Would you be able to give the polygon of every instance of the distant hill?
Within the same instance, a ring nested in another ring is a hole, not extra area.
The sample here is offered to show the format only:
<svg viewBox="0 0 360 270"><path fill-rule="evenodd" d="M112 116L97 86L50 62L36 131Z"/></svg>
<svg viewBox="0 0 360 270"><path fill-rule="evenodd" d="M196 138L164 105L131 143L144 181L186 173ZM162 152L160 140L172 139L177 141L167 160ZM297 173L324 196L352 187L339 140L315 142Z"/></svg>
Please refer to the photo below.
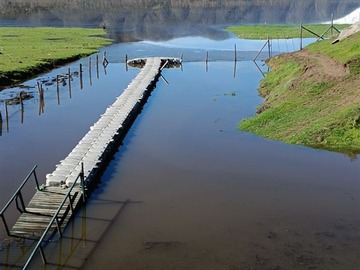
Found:
<svg viewBox="0 0 360 270"><path fill-rule="evenodd" d="M338 19L359 7L359 0L353 0L342 1L336 0L263 0L205 0L99 0L26 0L1 0L0 5L0 20L27 20L45 23L71 24L80 22L100 24L106 21L112 22L109 18L117 17L124 21L133 20L138 20L150 22L155 21L172 21L180 23L185 20L195 23L236 23L240 22L251 23L275 23L292 22L296 23L303 22L317 22L328 20L333 13Z"/></svg>

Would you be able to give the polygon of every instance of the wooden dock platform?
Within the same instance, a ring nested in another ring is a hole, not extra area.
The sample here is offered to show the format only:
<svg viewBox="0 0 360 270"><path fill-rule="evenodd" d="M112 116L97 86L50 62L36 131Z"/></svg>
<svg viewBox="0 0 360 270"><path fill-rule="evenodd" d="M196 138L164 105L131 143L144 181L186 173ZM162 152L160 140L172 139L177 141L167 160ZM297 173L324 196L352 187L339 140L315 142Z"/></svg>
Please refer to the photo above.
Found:
<svg viewBox="0 0 360 270"><path fill-rule="evenodd" d="M46 229L57 210L67 192L67 189L56 187L48 187L43 191L37 191L29 203L26 208L26 212L22 213L17 221L10 231L12 236L27 238L40 238L43 233ZM60 212L59 221L61 225L61 229L64 229L71 216L67 214L70 210L70 204L68 201L62 208ZM81 198L81 189L76 189L72 194L73 205L79 205ZM51 233L58 227L53 223Z"/></svg>
<svg viewBox="0 0 360 270"><path fill-rule="evenodd" d="M106 164L105 160L109 158L113 153L115 144L124 137L129 127L133 123L128 119L134 119L141 109L159 77L162 69L169 64L181 63L181 59L153 57L155 58L137 59L128 61L129 65L140 65L142 68L138 75L115 101L101 116L99 120L91 126L89 131L78 143L65 159L61 160L52 173L46 175L46 184L44 190L38 190L27 206L25 210L10 231L12 236L18 236L26 238L40 238L46 229L66 194L69 188L74 182L78 175L82 172L84 181L87 185L91 183L97 174ZM73 204L65 203L58 218L61 219L61 226L65 227L70 216L68 213L70 208L76 208L81 202L81 188L78 186L73 189L72 196ZM56 228L55 222L52 226L53 232Z"/></svg>

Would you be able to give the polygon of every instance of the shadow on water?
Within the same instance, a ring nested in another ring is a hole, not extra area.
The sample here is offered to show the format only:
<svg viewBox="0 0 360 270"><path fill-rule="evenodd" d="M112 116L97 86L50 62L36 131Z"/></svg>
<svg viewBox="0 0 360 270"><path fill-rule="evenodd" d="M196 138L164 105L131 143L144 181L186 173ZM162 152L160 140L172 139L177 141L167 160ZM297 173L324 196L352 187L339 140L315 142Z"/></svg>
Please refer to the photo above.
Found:
<svg viewBox="0 0 360 270"><path fill-rule="evenodd" d="M123 211L132 204L138 204L142 201L134 201L127 199L124 201L119 201L99 199L93 197L89 203L80 209L76 217L66 229L61 239L56 235L52 237L44 244L47 261L47 269L51 268L80 269L81 261L74 260L75 255L82 249L82 256L90 257L93 250L111 227L113 222L121 217ZM26 261L36 242L29 239L13 238L7 238L2 242L1 249L1 260L0 267L4 267L4 269L22 268ZM31 265L34 269L39 269L43 267L39 254L35 254L35 260L38 256L38 262ZM96 232L91 227L87 229L87 223L96 224ZM105 213L99 217L98 212ZM97 212L93 212L95 208Z"/></svg>

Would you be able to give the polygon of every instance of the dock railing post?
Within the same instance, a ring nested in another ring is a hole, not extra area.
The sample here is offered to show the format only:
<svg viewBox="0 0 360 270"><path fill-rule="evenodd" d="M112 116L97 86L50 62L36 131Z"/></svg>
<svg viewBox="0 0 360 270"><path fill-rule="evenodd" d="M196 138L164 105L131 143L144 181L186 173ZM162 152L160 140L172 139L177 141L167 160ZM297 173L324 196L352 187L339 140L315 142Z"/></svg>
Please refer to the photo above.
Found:
<svg viewBox="0 0 360 270"><path fill-rule="evenodd" d="M10 231L5 218L4 215L4 213L1 213L0 215L2 219L3 224L5 228L7 235L10 236Z"/></svg>
<svg viewBox="0 0 360 270"><path fill-rule="evenodd" d="M20 213L21 212L26 212L26 209L21 192L22 189L29 179L34 172L34 174L36 183L37 181L35 170L37 167L37 165L35 165L32 169L19 187L15 192L8 202L6 204L2 210L0 211L0 215L4 225L6 231L8 236L10 236L10 231L5 218L5 212L14 201L15 201L16 206ZM22 209L21 210L18 202L18 199L20 196L20 201ZM37 187L38 187L38 183L37 183Z"/></svg>
<svg viewBox="0 0 360 270"><path fill-rule="evenodd" d="M86 195L85 193L86 191L84 177L84 165L82 161L81 166L80 178L81 182L82 194L84 204L86 201Z"/></svg>
<svg viewBox="0 0 360 270"><path fill-rule="evenodd" d="M40 188L39 185L38 180L35 169L34 168L33 173L35 179L37 191L38 189L40 192Z"/></svg>

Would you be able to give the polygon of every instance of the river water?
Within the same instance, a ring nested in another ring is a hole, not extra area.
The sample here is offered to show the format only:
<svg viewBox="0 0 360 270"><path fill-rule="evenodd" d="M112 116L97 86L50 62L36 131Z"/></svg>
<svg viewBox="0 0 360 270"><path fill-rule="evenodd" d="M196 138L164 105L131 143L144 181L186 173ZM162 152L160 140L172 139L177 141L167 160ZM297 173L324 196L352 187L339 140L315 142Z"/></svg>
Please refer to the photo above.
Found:
<svg viewBox="0 0 360 270"><path fill-rule="evenodd" d="M159 55L177 57L184 55L183 68L163 70L165 80L159 80L154 91L116 154L105 171L87 204L68 227L64 238L47 244L46 252L50 265L43 266L39 257L32 265L32 269L358 269L360 244L360 169L358 159L341 154L299 146L289 145L237 130L238 121L254 114L262 99L258 95L257 88L267 68L262 61L252 62L254 57L264 44L264 41L243 41L231 36L217 41L198 36L180 38L159 42L149 41L115 44L104 49L110 62L106 69L96 67L94 55L89 69L89 58L65 66L24 83L23 88L6 89L0 93L0 99L5 99L26 88L35 97L25 101L23 111L19 105L8 106L8 120L2 108L2 127L0 141L0 163L1 179L0 202L3 206L34 164L39 164L38 173L40 179L54 170L56 164L66 156L99 117L136 75L139 71L135 68L126 67L124 60L127 54L129 58ZM26 248L26 243L12 248L1 247L0 268L11 269L21 264ZM85 67L82 80L75 75L56 90L56 85L48 82L57 75L79 70L80 62ZM297 49L298 40L279 40L272 43L273 54ZM38 81L43 82L45 97L42 103L35 87ZM27 198L33 194L34 189L31 185L26 192ZM238 61L234 62L234 44L237 48ZM263 60L268 56L265 51L258 59ZM17 216L10 214L9 220L14 220ZM205 63L206 52L210 61ZM6 233L1 229L1 238Z"/></svg>

